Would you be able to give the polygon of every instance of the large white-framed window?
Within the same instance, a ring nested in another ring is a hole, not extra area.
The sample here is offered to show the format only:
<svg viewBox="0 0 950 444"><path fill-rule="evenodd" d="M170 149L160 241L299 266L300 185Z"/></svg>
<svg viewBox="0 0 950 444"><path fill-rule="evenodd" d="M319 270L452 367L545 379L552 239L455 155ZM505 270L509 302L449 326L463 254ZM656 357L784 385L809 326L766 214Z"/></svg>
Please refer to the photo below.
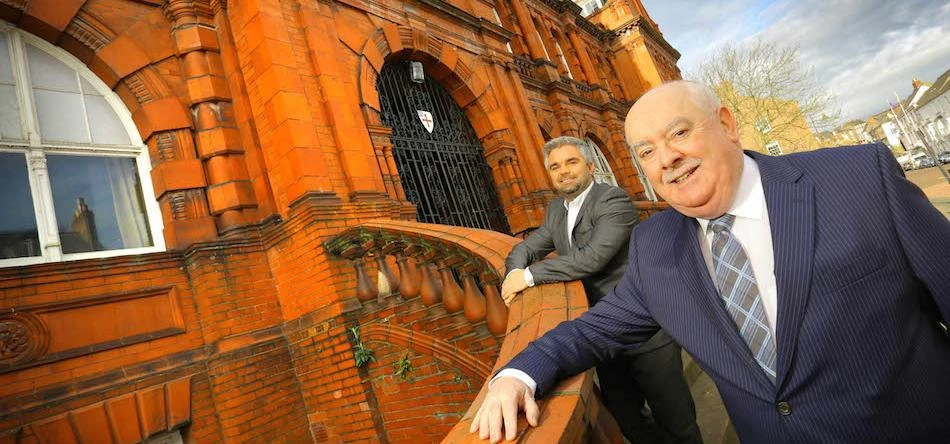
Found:
<svg viewBox="0 0 950 444"><path fill-rule="evenodd" d="M75 58L60 48L0 21L0 201L5 209L0 212L0 267L164 251L161 214L151 186L149 153L136 130L130 114L117 95Z"/></svg>
<svg viewBox="0 0 950 444"><path fill-rule="evenodd" d="M594 181L598 183L604 183L616 186L617 182L610 166L603 153L595 142L589 138L585 138L593 153L594 170L593 175Z"/></svg>
<svg viewBox="0 0 950 444"><path fill-rule="evenodd" d="M586 17L590 15L594 12L600 9L605 5L605 1L601 0L579 0L574 2L582 8L581 16Z"/></svg>

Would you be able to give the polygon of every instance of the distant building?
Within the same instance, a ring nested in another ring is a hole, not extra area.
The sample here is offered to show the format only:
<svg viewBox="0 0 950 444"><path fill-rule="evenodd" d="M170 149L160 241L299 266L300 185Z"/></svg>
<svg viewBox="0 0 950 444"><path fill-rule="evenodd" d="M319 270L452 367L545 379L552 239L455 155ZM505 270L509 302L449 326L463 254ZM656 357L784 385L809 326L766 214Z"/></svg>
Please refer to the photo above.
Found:
<svg viewBox="0 0 950 444"><path fill-rule="evenodd" d="M737 119L739 126L740 143L746 149L773 155L778 155L815 149L819 146L818 141L800 108L797 101L766 97L752 97L740 95L729 83L723 83L715 88L723 102L731 108Z"/></svg>
<svg viewBox="0 0 950 444"><path fill-rule="evenodd" d="M950 138L950 99L950 70L946 70L929 88L924 91L908 110L911 115L929 140L943 146Z"/></svg>
<svg viewBox="0 0 950 444"><path fill-rule="evenodd" d="M890 146L892 150L904 150L900 141L900 129L893 111L886 110L867 118L863 132L868 135L872 141L880 141L885 143Z"/></svg>

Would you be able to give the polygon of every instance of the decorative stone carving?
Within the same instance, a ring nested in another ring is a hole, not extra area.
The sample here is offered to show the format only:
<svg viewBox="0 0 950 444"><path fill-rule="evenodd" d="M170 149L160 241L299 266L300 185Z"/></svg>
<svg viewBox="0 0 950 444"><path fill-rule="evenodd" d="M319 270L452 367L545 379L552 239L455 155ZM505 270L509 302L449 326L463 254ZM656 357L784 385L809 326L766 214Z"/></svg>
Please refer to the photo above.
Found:
<svg viewBox="0 0 950 444"><path fill-rule="evenodd" d="M11 311L0 315L0 371L26 364L40 357L46 352L49 341L49 333L42 320L31 313Z"/></svg>

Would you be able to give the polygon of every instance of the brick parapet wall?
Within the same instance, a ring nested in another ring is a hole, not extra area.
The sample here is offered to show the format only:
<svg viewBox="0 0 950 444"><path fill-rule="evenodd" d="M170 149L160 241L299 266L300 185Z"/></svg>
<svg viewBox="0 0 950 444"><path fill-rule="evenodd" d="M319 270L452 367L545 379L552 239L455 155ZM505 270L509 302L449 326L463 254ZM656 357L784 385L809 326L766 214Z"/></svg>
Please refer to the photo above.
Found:
<svg viewBox="0 0 950 444"><path fill-rule="evenodd" d="M623 438L615 421L602 404L593 384L594 370L588 371L565 379L547 396L539 401L542 417L538 427L530 427L521 415L518 425L519 432L517 443L596 443L621 442ZM577 317L588 308L582 284L578 281L566 283L554 283L532 287L526 290L512 302L507 333L492 372L496 372L516 354L521 351L532 341L563 321ZM472 420L487 392L487 380L461 420L443 439L443 443L482 443L478 436L468 432Z"/></svg>

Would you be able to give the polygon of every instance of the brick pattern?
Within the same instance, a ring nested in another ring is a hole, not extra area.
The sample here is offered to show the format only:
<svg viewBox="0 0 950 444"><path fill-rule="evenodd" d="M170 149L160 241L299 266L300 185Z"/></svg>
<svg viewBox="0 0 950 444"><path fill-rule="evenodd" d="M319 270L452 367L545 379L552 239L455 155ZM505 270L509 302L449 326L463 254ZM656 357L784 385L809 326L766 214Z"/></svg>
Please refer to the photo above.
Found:
<svg viewBox="0 0 950 444"><path fill-rule="evenodd" d="M212 397L222 430L222 437L225 442L247 442L290 443L306 441L309 434L303 401L300 394L291 357L285 339L281 337L271 341L260 343L208 360L208 374L212 389Z"/></svg>

